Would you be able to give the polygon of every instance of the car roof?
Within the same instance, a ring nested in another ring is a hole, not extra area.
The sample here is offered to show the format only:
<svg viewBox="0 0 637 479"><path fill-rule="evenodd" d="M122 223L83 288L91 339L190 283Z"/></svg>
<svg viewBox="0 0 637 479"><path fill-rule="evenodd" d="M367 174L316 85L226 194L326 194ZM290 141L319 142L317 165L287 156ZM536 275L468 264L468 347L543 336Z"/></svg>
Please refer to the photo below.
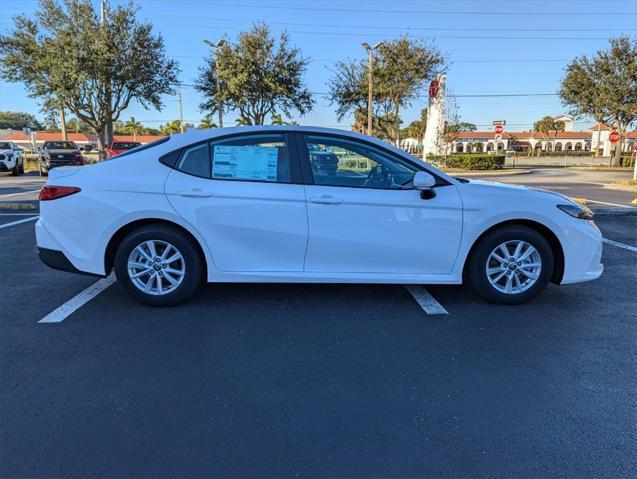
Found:
<svg viewBox="0 0 637 479"><path fill-rule="evenodd" d="M202 129L190 129L185 132L171 135L170 140L161 145L163 150L168 151L188 146L195 143L236 134L248 135L253 134L278 132L282 133L293 132L345 137L354 140L361 140L373 144L402 156L409 156L414 160L426 165L430 169L435 171L439 176L452 183L458 182L445 173L419 158L415 157L387 142L374 137L351 131L342 129L295 125L259 125L255 126L242 126L226 128Z"/></svg>

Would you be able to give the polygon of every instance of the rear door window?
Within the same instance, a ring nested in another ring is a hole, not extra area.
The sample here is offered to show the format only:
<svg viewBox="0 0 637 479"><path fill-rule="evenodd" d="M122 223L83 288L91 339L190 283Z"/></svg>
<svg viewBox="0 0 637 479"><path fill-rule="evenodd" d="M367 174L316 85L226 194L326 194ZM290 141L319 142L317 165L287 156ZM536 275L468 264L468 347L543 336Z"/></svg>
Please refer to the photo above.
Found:
<svg viewBox="0 0 637 479"><path fill-rule="evenodd" d="M290 169L290 154L288 144L287 135L275 134L265 134L236 137L212 142L210 150L211 158L211 175L213 179L221 180L291 183Z"/></svg>

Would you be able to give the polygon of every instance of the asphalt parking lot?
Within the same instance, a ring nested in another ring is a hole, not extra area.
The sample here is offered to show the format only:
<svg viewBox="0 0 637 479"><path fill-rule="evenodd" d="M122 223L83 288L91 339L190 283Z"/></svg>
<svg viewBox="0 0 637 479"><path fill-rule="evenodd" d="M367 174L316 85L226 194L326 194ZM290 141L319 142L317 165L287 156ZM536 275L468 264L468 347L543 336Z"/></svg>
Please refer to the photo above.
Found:
<svg viewBox="0 0 637 479"><path fill-rule="evenodd" d="M5 477L352 477L635 477L637 473L637 325L637 250L607 245L604 252L605 274L595 282L560 287L552 285L533 303L511 307L489 305L462 286L425 288L448 314L427 314L405 287L357 285L207 285L186 305L163 309L146 308L129 300L115 283L57 323L38 322L94 283L97 279L48 270L36 257L33 220L4 212L0 216L2 308L0 312L0 476ZM637 216L603 216L597 221L607 239L637 247Z"/></svg>

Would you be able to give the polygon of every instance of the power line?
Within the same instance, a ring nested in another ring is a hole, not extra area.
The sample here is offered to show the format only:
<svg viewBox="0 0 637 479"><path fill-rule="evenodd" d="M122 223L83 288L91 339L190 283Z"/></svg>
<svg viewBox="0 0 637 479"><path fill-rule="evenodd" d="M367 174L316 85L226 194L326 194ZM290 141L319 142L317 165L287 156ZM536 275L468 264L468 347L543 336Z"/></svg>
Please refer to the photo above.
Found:
<svg viewBox="0 0 637 479"><path fill-rule="evenodd" d="M461 35L412 35L411 38L428 39L452 39L493 40L558 40L562 41L567 40L609 40L613 37L562 37L564 36L550 37L520 36L483 36ZM378 36L379 32L328 32L310 31L288 30L284 30L289 33L301 34L336 36L348 36L363 37ZM210 30L210 25L199 25L171 23L166 23L162 25L173 27L200 28ZM242 31L242 28L232 28L224 27L224 30ZM388 36L395 36L400 35L399 33L393 33ZM282 33L282 31L278 31L274 33Z"/></svg>
<svg viewBox="0 0 637 479"><path fill-rule="evenodd" d="M346 25L290 22L281 22L264 20L265 23L275 25L313 27L359 29L364 28L388 30L413 31L461 31L514 32L591 32L595 31L604 32L609 32L613 31L618 32L637 31L637 28L502 28L448 27L413 27L409 26L401 27L392 27L385 25ZM215 17L184 15L179 15L159 14L158 16L174 18L183 18L201 20L207 20L229 22L251 23L253 20L219 17Z"/></svg>
<svg viewBox="0 0 637 479"><path fill-rule="evenodd" d="M601 16L632 15L637 15L637 13L627 12L617 10L613 11L593 12L542 12L536 11L524 12L490 11L426 10L398 10L376 9L331 8L320 7L290 6L264 5L263 3L255 4L226 3L210 2L194 2L191 0L183 0L179 3L210 4L218 6L267 9L284 10L314 11L356 13L409 14L444 15L487 15L492 16L496 15L503 16L509 15L544 16L593 16L597 17ZM153 0L156 1L168 1L166 0Z"/></svg>

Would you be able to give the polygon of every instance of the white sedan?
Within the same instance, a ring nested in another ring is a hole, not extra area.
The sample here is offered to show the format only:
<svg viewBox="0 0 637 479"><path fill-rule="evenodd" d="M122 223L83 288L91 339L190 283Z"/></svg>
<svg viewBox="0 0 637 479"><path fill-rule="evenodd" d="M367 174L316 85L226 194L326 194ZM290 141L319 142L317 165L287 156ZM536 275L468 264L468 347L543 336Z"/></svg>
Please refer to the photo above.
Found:
<svg viewBox="0 0 637 479"><path fill-rule="evenodd" d="M137 148L104 162L86 167L54 168L40 195L40 217L35 227L40 258L52 268L103 276L114 270L120 284L134 299L149 305L174 305L189 298L204 280L211 282L470 284L479 295L491 302L514 304L527 301L543 290L549 281L564 284L593 280L602 274L602 237L588 209L559 194L527 188L452 177L382 141L354 133L323 128L266 126L192 131ZM330 164L322 164L320 158L330 158Z"/></svg>

